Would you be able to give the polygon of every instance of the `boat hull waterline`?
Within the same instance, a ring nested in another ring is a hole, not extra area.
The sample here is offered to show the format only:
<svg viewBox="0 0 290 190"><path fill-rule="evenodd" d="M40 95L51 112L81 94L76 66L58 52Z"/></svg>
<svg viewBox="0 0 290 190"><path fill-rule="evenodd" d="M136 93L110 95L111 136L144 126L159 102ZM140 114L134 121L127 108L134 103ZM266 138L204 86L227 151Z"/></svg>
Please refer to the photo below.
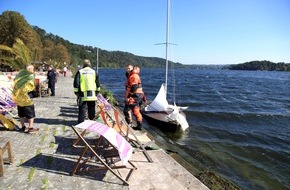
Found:
<svg viewBox="0 0 290 190"><path fill-rule="evenodd" d="M166 97L166 93L164 84L162 84L160 89L157 95L154 100L143 108L142 107L141 112L145 120L147 120L150 124L159 128L163 131L169 132L184 131L189 127L185 114L180 110L187 109L187 107L180 107L175 105L171 105L167 103Z"/></svg>
<svg viewBox="0 0 290 190"><path fill-rule="evenodd" d="M175 120L171 120L167 114L166 112L157 112L151 111L153 112L142 110L141 112L145 120L150 124L157 127L158 128L162 131L165 132L178 132L183 131L185 130L181 128L183 127ZM181 112L180 115L185 118L185 116L183 112Z"/></svg>

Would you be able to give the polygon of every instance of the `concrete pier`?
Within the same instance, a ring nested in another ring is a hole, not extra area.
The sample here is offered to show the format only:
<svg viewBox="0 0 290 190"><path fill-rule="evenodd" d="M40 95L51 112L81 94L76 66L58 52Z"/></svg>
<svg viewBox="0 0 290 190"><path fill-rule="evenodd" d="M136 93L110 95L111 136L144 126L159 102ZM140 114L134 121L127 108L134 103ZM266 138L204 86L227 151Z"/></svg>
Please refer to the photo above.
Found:
<svg viewBox="0 0 290 190"><path fill-rule="evenodd" d="M34 127L40 128L39 132L32 134L28 134L17 131L8 131L0 126L0 136L9 137L12 145L13 159L13 165L4 164L5 176L0 178L0 189L25 189L29 190L38 189L61 189L66 190L70 189L74 190L81 189L104 189L117 190L121 189L140 190L204 190L209 189L162 149L147 150L154 162L150 164L142 152L135 152L130 159L137 168L133 173L130 179L129 186L124 186L120 180L109 171L95 171L94 174L80 174L70 175L81 151L76 148L72 147L72 143L76 136L71 127L76 124L77 118L77 112L76 97L73 92L73 79L69 76L66 77L60 76L56 84L56 96L52 97L39 97L34 99L36 112ZM122 174L122 168L118 171Z"/></svg>

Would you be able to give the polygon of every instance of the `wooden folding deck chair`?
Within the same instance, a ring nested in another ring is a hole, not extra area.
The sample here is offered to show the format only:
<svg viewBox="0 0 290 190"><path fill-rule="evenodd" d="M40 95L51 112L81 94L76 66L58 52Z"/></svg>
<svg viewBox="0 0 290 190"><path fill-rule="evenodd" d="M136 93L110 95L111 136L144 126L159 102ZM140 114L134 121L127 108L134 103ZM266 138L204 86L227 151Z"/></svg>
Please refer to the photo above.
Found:
<svg viewBox="0 0 290 190"><path fill-rule="evenodd" d="M132 142L136 146L141 149L141 150L149 162L153 162L152 158L150 156L145 148L145 145L146 147L148 143L154 143L144 134L142 135L148 142L145 144L142 143L136 135L133 129L129 126L125 120L125 119L118 109L114 106L110 105L104 97L100 94L99 93L98 98L100 102L99 107L99 112L104 123L109 126L116 130L116 131L124 137L125 137L128 142Z"/></svg>
<svg viewBox="0 0 290 190"><path fill-rule="evenodd" d="M4 87L1 87L0 95L2 99L3 97L6 101L10 102L14 102L12 96L12 90L9 89Z"/></svg>
<svg viewBox="0 0 290 190"><path fill-rule="evenodd" d="M17 114L12 113L14 112L16 108L13 108L5 104L2 104L0 101L0 113L4 115L7 113L12 117L15 118L17 117Z"/></svg>
<svg viewBox="0 0 290 190"><path fill-rule="evenodd" d="M125 137L128 142L132 142L136 146L141 149L142 152L149 162L153 163L152 159L145 148L145 146L149 145L150 143L154 143L154 141L152 141L144 134L142 135L145 140L146 138L147 143L143 144L138 138L134 132L134 131L127 123L122 115L117 108L113 106L99 93L98 96L99 105L98 103L99 110L98 114L102 116L101 117L104 123L109 126L116 130L116 131L124 137ZM77 144L80 140L80 138L78 138L73 142L73 146L76 146ZM83 136L88 132L86 130L82 131L81 136Z"/></svg>
<svg viewBox="0 0 290 190"><path fill-rule="evenodd" d="M3 125L6 129L13 130L15 129L15 125L16 126L18 127L16 123L17 122L12 119L13 118L9 119L4 116L4 114L3 116L1 112L0 114L0 125Z"/></svg>
<svg viewBox="0 0 290 190"><path fill-rule="evenodd" d="M85 146L71 174L72 176L78 171L84 172L81 166L87 163L91 164L91 167L86 167L85 171L108 170L123 182L124 185L129 185L129 179L133 171L137 169L130 160L129 160L132 154L132 146L118 133L110 127L104 124L91 120L87 120L75 126L72 126L72 128L77 135L80 140L85 144ZM112 161L112 157L114 157L117 155L109 155L108 157L105 155L99 155L96 150L99 146L101 140L105 140L107 142L112 146L114 150L118 151L118 156L122 161L117 163ZM80 129L95 133L101 136L96 146L93 148L78 131L77 128ZM129 169L128 175L124 178L113 169L119 169L124 168ZM94 163L90 161L92 157L96 157L99 163ZM84 158L88 150L90 150L91 154L90 158ZM127 167L128 162L132 168ZM108 158L111 158L109 162Z"/></svg>
<svg viewBox="0 0 290 190"><path fill-rule="evenodd" d="M7 101L0 98L0 109L1 113L5 114L7 113L14 118L17 117L17 114L12 113L14 112L17 112L17 108L16 104L15 104L11 102L7 102Z"/></svg>

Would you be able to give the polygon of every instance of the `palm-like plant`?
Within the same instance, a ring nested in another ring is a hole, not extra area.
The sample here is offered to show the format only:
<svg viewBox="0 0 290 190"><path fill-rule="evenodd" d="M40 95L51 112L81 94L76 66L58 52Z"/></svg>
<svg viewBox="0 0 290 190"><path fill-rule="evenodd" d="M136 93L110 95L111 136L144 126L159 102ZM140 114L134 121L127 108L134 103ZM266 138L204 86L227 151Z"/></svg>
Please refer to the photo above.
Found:
<svg viewBox="0 0 290 190"><path fill-rule="evenodd" d="M23 41L18 38L17 38L12 48L5 45L0 45L0 51L2 51L2 54L0 54L0 59L2 64L7 65L12 67L13 69L18 70L25 68L25 64L26 65L31 63L30 51L28 47L23 43Z"/></svg>

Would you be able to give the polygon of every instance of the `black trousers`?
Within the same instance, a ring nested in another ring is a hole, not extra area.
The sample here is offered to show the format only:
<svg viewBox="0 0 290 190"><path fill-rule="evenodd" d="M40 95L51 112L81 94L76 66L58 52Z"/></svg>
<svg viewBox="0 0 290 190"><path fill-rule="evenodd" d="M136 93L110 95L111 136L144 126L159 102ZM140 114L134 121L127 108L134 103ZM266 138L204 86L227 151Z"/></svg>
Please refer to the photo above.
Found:
<svg viewBox="0 0 290 190"><path fill-rule="evenodd" d="M51 95L54 96L55 96L55 84L50 84L49 83L48 88L50 88L51 92Z"/></svg>
<svg viewBox="0 0 290 190"><path fill-rule="evenodd" d="M96 102L94 101L81 101L80 103L79 101L79 106L78 119L78 123L80 123L84 121L86 114L86 107L88 112L88 117L91 121L92 120L95 118L96 111L95 110Z"/></svg>

